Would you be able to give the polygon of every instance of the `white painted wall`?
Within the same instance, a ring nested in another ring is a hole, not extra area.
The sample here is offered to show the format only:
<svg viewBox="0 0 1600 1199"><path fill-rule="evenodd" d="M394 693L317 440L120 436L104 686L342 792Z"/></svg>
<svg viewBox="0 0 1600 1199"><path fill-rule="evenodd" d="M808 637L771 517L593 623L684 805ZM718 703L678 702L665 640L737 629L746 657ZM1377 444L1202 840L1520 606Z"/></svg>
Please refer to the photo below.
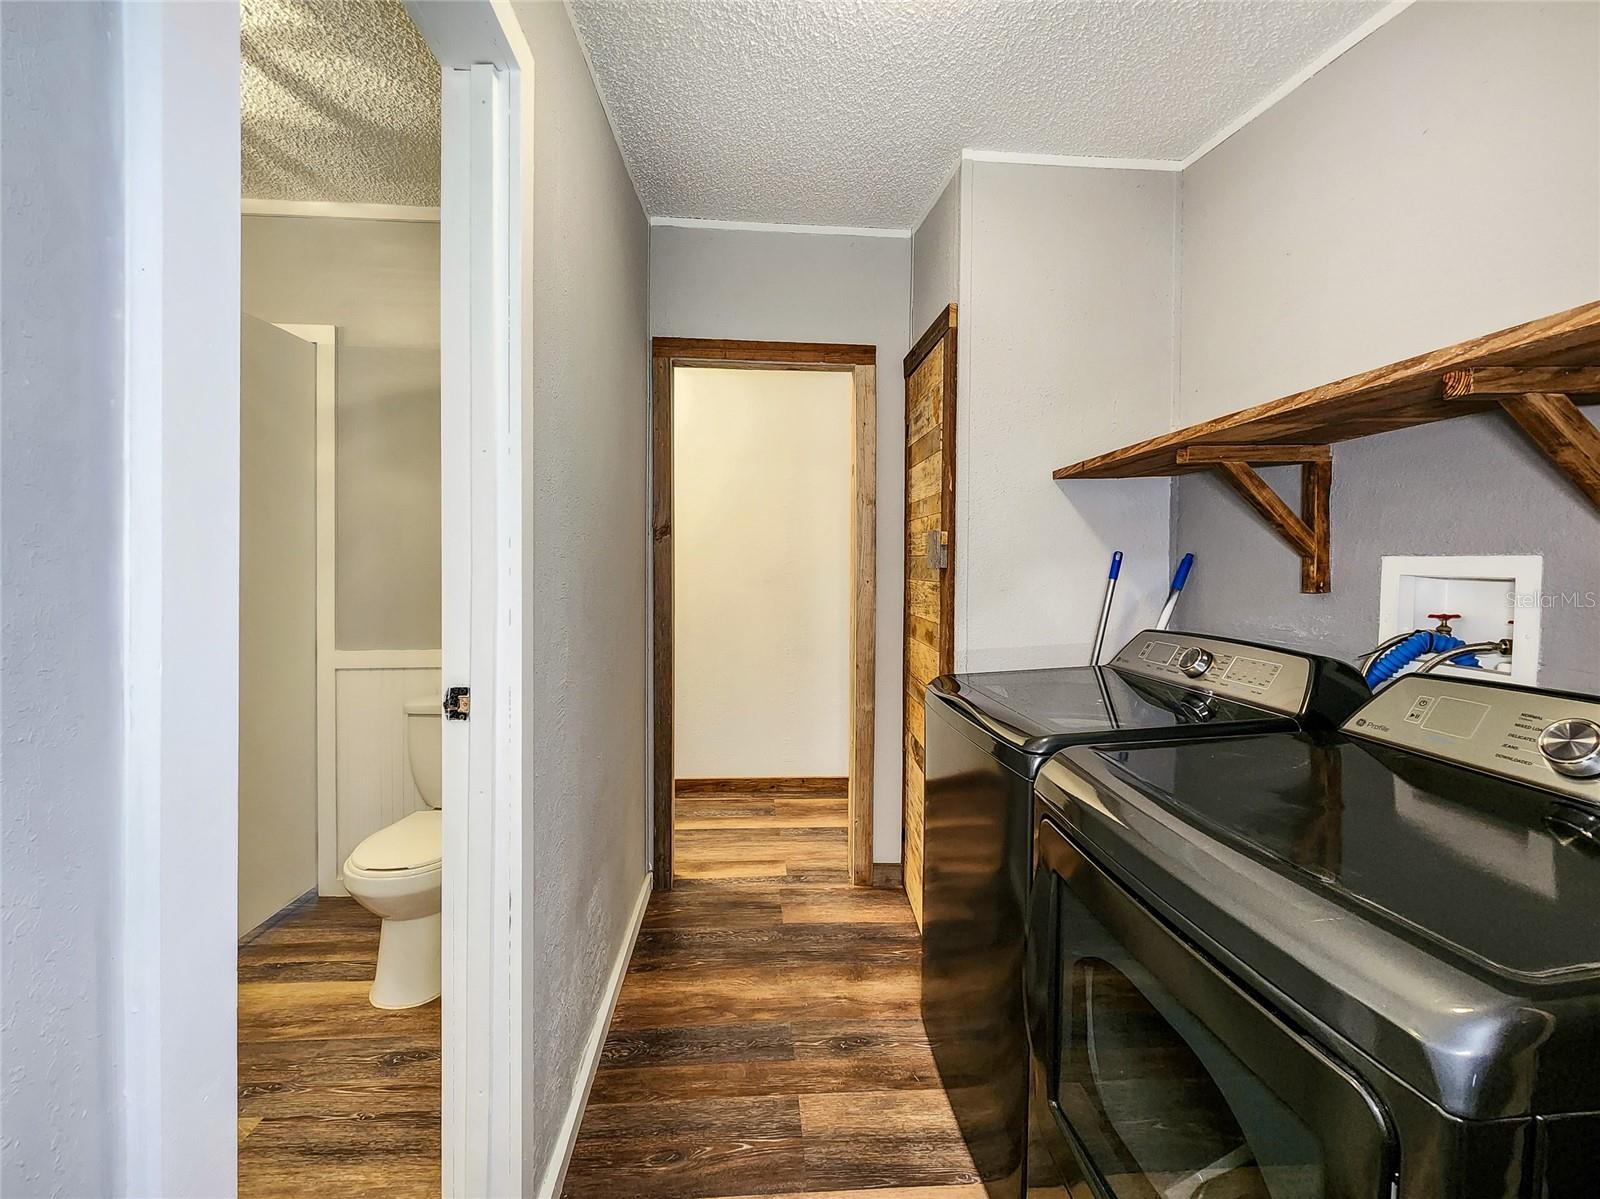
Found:
<svg viewBox="0 0 1600 1199"><path fill-rule="evenodd" d="M0 978L0 1188L8 1195L222 1195L234 1190L236 1091L234 1044L237 646L238 310L213 300L238 284L238 10L216 5L23 4L0 8L4 84L0 242L0 607L0 732L5 771L0 789L0 896L5 932Z"/></svg>
<svg viewBox="0 0 1600 1199"><path fill-rule="evenodd" d="M122 411L120 19L114 6L23 3L0 5L0 71L5 79L0 206L0 646L0 918L4 948L0 958L0 1188L7 1196L115 1194L123 1113L119 1069L123 1060L120 909L122 726L121 618Z"/></svg>
<svg viewBox="0 0 1600 1199"><path fill-rule="evenodd" d="M873 344L877 347L878 468L877 634L873 858L881 863L900 859L904 489L904 393L902 363L909 346L907 325L911 246L910 239L654 225L650 238L650 334L656 336Z"/></svg>
<svg viewBox="0 0 1600 1199"><path fill-rule="evenodd" d="M440 646L439 226L430 222L245 215L242 221L242 307L247 314L275 323L335 325L338 329L336 446L338 477L336 576L338 592L337 647L344 650L436 649Z"/></svg>
<svg viewBox="0 0 1600 1199"><path fill-rule="evenodd" d="M960 279L961 175L962 164L948 182L922 221L913 232L910 328L910 335L914 343L948 304L958 300Z"/></svg>
<svg viewBox="0 0 1600 1199"><path fill-rule="evenodd" d="M678 368L674 383L674 602L675 761L678 778L841 776L848 774L852 379L850 373Z"/></svg>
<svg viewBox="0 0 1600 1199"><path fill-rule="evenodd" d="M316 885L316 348L312 343L249 316L242 319L240 401L239 892L238 930L243 935Z"/></svg>
<svg viewBox="0 0 1600 1199"><path fill-rule="evenodd" d="M1164 479L1052 484L1049 473L1060 465L1168 430L1172 417L1177 183L1172 173L968 161L963 168L956 469L957 521L956 669L987 670L1082 664L1089 657L1111 551L1126 554L1107 645L1114 646L1155 618L1170 575L1168 485Z"/></svg>
<svg viewBox="0 0 1600 1199"><path fill-rule="evenodd" d="M527 508L524 517L524 903L523 1158L527 1193L553 1186L587 1086L585 1055L614 963L628 951L631 920L646 870L647 535L646 502L649 373L647 312L648 228L562 4L522 2L513 11L533 55L532 118L521 152L528 154L523 275L529 324L523 474Z"/></svg>
<svg viewBox="0 0 1600 1199"><path fill-rule="evenodd" d="M1593 4L1415 4L1183 173L1181 424L1201 420L1600 297L1600 6ZM1600 515L1502 418L1492 414L1336 446L1332 510L1332 594L1306 597L1298 591L1298 561L1231 493L1205 476L1185 476L1174 489L1175 548L1200 555L1183 609L1194 623L1355 655L1377 640L1380 558L1385 554L1543 553L1548 608L1543 612L1543 684L1596 691L1600 680ZM1294 473L1266 472L1294 502Z"/></svg>
<svg viewBox="0 0 1600 1199"><path fill-rule="evenodd" d="M125 1177L112 1193L190 1199L232 1194L236 1175L236 964L238 632L239 432L238 264L239 260L239 13L231 4L120 5L124 31L125 293L119 298L127 328L127 462L125 778L121 899L126 1116L121 1162Z"/></svg>

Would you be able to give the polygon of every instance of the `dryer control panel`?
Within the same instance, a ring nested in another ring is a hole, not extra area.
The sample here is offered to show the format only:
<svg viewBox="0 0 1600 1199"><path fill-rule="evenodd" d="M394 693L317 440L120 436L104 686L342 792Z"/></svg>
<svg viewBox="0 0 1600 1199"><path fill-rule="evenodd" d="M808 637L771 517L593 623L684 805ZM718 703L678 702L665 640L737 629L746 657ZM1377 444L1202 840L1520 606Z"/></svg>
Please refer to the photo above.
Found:
<svg viewBox="0 0 1600 1199"><path fill-rule="evenodd" d="M1304 713L1312 679L1310 659L1290 652L1184 633L1145 631L1134 637L1109 664L1126 673L1160 680L1291 715Z"/></svg>
<svg viewBox="0 0 1600 1199"><path fill-rule="evenodd" d="M1449 761L1531 785L1600 803L1600 699L1432 676L1404 676L1376 696L1345 722L1343 732Z"/></svg>

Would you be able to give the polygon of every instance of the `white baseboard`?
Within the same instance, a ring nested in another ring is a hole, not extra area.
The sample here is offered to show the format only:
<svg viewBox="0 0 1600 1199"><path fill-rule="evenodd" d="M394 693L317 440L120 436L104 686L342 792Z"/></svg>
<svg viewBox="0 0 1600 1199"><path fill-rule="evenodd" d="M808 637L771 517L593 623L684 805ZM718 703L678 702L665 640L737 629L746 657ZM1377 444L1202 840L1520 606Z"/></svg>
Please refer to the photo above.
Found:
<svg viewBox="0 0 1600 1199"><path fill-rule="evenodd" d="M646 871L630 921L628 933L619 947L600 1007L596 1014L573 1087L570 1101L553 1150L536 1193L539 1199L555 1199L559 1195L574 1148L592 1084L600 1062L609 1027L653 887L653 875Z"/></svg>

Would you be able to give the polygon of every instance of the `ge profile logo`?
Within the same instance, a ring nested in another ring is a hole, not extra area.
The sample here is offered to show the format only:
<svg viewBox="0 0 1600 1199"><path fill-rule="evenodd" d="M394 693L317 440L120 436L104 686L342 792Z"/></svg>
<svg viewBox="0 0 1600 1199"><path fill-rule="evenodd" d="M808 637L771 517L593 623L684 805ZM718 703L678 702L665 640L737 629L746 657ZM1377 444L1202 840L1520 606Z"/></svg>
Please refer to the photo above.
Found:
<svg viewBox="0 0 1600 1199"><path fill-rule="evenodd" d="M1364 727L1368 722L1363 718L1359 718L1356 722L1357 727Z"/></svg>

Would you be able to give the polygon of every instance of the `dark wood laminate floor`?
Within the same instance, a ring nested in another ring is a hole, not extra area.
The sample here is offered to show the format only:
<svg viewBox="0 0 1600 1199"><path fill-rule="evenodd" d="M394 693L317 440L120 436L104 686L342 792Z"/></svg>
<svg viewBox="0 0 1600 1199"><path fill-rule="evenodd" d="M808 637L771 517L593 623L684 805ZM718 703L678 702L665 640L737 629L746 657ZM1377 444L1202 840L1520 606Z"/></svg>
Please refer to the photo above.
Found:
<svg viewBox="0 0 1600 1199"><path fill-rule="evenodd" d="M328 1195L436 1198L440 1192L441 1035L439 1002L396 1013L373 1008L367 998L376 961L379 921L351 899L321 898L299 905L239 950L239 1193L241 1197Z"/></svg>
<svg viewBox="0 0 1600 1199"><path fill-rule="evenodd" d="M677 890L652 896L627 974L566 1179L567 1199L727 1199L731 1197L851 1194L852 1199L980 1199L983 1193L937 1077L919 1015L920 943L906 899L900 891L851 888L847 879L845 799L719 796L676 800Z"/></svg>

